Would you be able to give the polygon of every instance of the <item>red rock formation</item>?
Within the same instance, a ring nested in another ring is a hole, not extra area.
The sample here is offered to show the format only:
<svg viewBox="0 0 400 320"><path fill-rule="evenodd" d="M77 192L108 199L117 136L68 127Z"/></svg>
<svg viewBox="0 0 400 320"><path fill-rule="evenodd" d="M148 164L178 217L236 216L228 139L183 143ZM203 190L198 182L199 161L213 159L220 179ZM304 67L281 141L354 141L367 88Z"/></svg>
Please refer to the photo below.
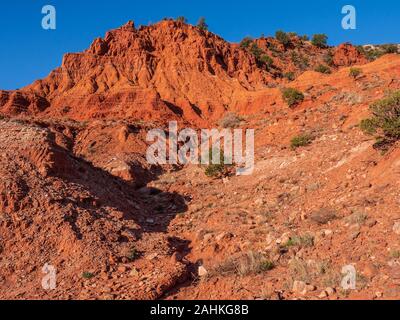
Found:
<svg viewBox="0 0 400 320"><path fill-rule="evenodd" d="M204 32L193 26L170 21L164 21L157 24L137 30L131 22L120 28L107 33L104 39L96 39L87 51L82 53L65 55L61 67L53 71L46 79L38 81L16 93L1 92L0 101L1 111L8 113L18 112L32 114L36 114L45 110L46 114L54 116L66 116L76 119L82 119L106 117L130 117L138 119L158 119L171 118L175 114L192 120L219 116L231 104L233 92L243 92L263 87L272 78L267 72L258 68L253 56L209 32Z"/></svg>
<svg viewBox="0 0 400 320"><path fill-rule="evenodd" d="M333 61L336 66L344 66L359 65L367 63L368 61L365 56L358 51L357 48L352 45L348 43L345 43L340 45L335 49L333 57Z"/></svg>
<svg viewBox="0 0 400 320"><path fill-rule="evenodd" d="M274 38L262 38L255 41L262 50L273 58L273 68L266 68L259 65L251 53L235 44L231 44L216 35L193 26L170 20L166 20L154 25L136 29L132 21L107 33L104 38L97 38L88 49L82 53L66 54L60 67L51 72L49 76L15 92L0 92L0 111L7 114L43 115L53 117L66 117L78 120L100 118L158 120L181 118L197 124L207 125L208 121L219 119L228 109L235 109L239 104L244 111L251 107L247 102L252 91L263 89L268 85L275 86L286 72L293 71L298 75L324 62L324 57L330 50L317 48L296 36L292 36L292 45L285 48ZM344 44L335 51L335 65L344 66L366 62L352 45ZM277 50L281 53L277 57L273 50Z"/></svg>

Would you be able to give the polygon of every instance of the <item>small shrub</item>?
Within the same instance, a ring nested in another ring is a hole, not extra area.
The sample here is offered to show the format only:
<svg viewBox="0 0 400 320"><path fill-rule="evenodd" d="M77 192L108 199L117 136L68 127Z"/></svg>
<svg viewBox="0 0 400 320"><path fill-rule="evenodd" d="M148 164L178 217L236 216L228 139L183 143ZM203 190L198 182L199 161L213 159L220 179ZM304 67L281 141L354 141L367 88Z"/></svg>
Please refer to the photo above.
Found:
<svg viewBox="0 0 400 320"><path fill-rule="evenodd" d="M228 169L230 165L226 164L225 163L225 158L223 150L220 150L220 156L219 163L214 164L212 162L214 151L213 149L210 149L209 154L209 158L210 164L207 165L205 169L205 175L208 177L212 177L214 178L226 175L228 173Z"/></svg>
<svg viewBox="0 0 400 320"><path fill-rule="evenodd" d="M400 258L400 250L392 250L389 255L391 258L398 259Z"/></svg>
<svg viewBox="0 0 400 320"><path fill-rule="evenodd" d="M335 287L339 285L342 278L342 275L336 270L333 267L328 261L323 261L311 263L310 261L307 261L297 258L291 260L289 264L289 270L291 277L292 283L294 280L303 281L309 283L321 284L323 286L328 287Z"/></svg>
<svg viewBox="0 0 400 320"><path fill-rule="evenodd" d="M362 225L368 220L368 216L366 213L362 212L356 212L352 214L344 219L346 223L353 224L357 224Z"/></svg>
<svg viewBox="0 0 400 320"><path fill-rule="evenodd" d="M293 238L290 238L284 245L284 247L291 247L296 245L296 244Z"/></svg>
<svg viewBox="0 0 400 320"><path fill-rule="evenodd" d="M95 275L93 273L86 271L82 273L82 277L85 279L91 279L95 277Z"/></svg>
<svg viewBox="0 0 400 320"><path fill-rule="evenodd" d="M273 59L269 56L266 54L262 54L260 57L259 62L263 65L268 69L268 68L272 67L273 63Z"/></svg>
<svg viewBox="0 0 400 320"><path fill-rule="evenodd" d="M304 94L299 91L293 88L285 88L284 90L283 88L282 95L284 100L288 105L289 107L293 107L301 103L304 99Z"/></svg>
<svg viewBox="0 0 400 320"><path fill-rule="evenodd" d="M293 72L288 72L283 75L284 77L285 78L289 80L289 81L293 81L295 78L295 73Z"/></svg>
<svg viewBox="0 0 400 320"><path fill-rule="evenodd" d="M329 66L334 66L333 54L332 51L330 51L324 55L323 59L325 63Z"/></svg>
<svg viewBox="0 0 400 320"><path fill-rule="evenodd" d="M242 49L246 49L249 48L253 41L254 40L250 37L246 37L240 42L240 46Z"/></svg>
<svg viewBox="0 0 400 320"><path fill-rule="evenodd" d="M299 38L303 41L309 41L310 39L308 35L304 35Z"/></svg>
<svg viewBox="0 0 400 320"><path fill-rule="evenodd" d="M349 76L355 79L356 79L362 74L362 70L359 68L350 68L349 72Z"/></svg>
<svg viewBox="0 0 400 320"><path fill-rule="evenodd" d="M291 143L291 148L294 150L300 147L306 146L311 144L314 139L313 136L307 133L297 136L292 138Z"/></svg>
<svg viewBox="0 0 400 320"><path fill-rule="evenodd" d="M201 17L198 21L197 26L200 30L205 31L209 30L208 29L208 26L204 17Z"/></svg>
<svg viewBox="0 0 400 320"><path fill-rule="evenodd" d="M262 49L260 48L259 47L256 43L252 43L250 46L250 52L256 59L258 62L260 59L262 54L264 53Z"/></svg>
<svg viewBox="0 0 400 320"><path fill-rule="evenodd" d="M400 139L400 91L397 91L389 96L372 104L370 108L372 112L372 118L364 119L360 124L360 129L366 134L375 136L376 140L374 147L383 151L385 151Z"/></svg>
<svg viewBox="0 0 400 320"><path fill-rule="evenodd" d="M372 135L376 133L377 129L377 125L375 121L373 119L369 118L368 119L364 119L361 121L359 126L362 131L366 134L368 135Z"/></svg>
<svg viewBox="0 0 400 320"><path fill-rule="evenodd" d="M276 32L275 37L280 43L286 47L290 45L291 43L290 36L286 33L283 31L280 30Z"/></svg>
<svg viewBox="0 0 400 320"><path fill-rule="evenodd" d="M321 65L318 65L315 69L315 71L321 73L325 74L329 74L331 73L331 69L328 66L320 64Z"/></svg>
<svg viewBox="0 0 400 320"><path fill-rule="evenodd" d="M234 128L240 125L240 124L242 120L240 117L233 113L227 113L220 121L220 125L224 128Z"/></svg>
<svg viewBox="0 0 400 320"><path fill-rule="evenodd" d="M308 234L300 236L294 239L299 246L304 247L310 247L314 246L314 236L310 235L311 234Z"/></svg>
<svg viewBox="0 0 400 320"><path fill-rule="evenodd" d="M268 260L265 260L260 262L260 270L266 272L264 271L269 271L273 269L275 266L275 265L272 261Z"/></svg>
<svg viewBox="0 0 400 320"><path fill-rule="evenodd" d="M134 247L132 247L129 251L127 255L127 258L131 261L133 261L139 258L140 254L140 252Z"/></svg>
<svg viewBox="0 0 400 320"><path fill-rule="evenodd" d="M311 41L313 45L319 48L323 48L327 47L327 42L328 38L327 35L323 34L315 34L312 39L312 41Z"/></svg>
<svg viewBox="0 0 400 320"><path fill-rule="evenodd" d="M176 21L180 23L187 23L187 19L183 16L180 16L176 18Z"/></svg>
<svg viewBox="0 0 400 320"><path fill-rule="evenodd" d="M225 166L222 164L211 164L207 166L205 170L205 173L207 177L216 177L223 173L225 170Z"/></svg>
<svg viewBox="0 0 400 320"><path fill-rule="evenodd" d="M299 54L295 52L292 52L291 55L291 59L293 63L296 66L302 70L304 70L308 68L310 64L309 61L309 60L305 55Z"/></svg>
<svg viewBox="0 0 400 320"><path fill-rule="evenodd" d="M373 61L384 55L384 52L378 48L374 48L366 49L366 48L362 46L358 46L357 48L358 52L365 56L369 61Z"/></svg>

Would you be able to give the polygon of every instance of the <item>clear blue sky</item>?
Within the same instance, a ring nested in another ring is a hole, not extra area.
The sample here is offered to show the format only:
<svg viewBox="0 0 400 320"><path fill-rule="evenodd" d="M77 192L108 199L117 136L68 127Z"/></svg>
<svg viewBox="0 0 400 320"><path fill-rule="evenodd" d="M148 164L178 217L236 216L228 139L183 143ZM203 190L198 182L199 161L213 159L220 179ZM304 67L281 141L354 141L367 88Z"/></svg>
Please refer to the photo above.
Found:
<svg viewBox="0 0 400 320"><path fill-rule="evenodd" d="M250 0L246 1L204 0L199 1L189 0L69 0L1 0L0 5L0 89L14 89L27 85L36 79L46 77L51 70L60 65L64 53L71 52L78 52L87 48L95 37L103 36L107 30L118 27L129 20L134 20L137 25L156 22L165 17L176 17L182 15L188 18L189 22L195 24L200 16L205 16L211 31L235 43L246 36L258 37L262 34L271 35L277 30L294 31L302 34L327 33L331 44L337 44L348 41L358 44L377 43L400 43L400 1L394 0L271 0ZM348 3L357 8L357 30L346 31L341 28L341 8ZM41 28L41 7L48 4L54 5L57 10L57 30L47 31Z"/></svg>

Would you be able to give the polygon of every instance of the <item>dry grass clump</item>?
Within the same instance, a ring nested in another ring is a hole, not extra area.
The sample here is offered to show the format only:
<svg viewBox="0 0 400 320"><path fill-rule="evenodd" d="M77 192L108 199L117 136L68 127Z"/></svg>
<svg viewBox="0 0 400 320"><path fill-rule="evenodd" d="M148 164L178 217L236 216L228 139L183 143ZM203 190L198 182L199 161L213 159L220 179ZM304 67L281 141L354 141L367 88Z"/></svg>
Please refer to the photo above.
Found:
<svg viewBox="0 0 400 320"><path fill-rule="evenodd" d="M264 255L258 252L252 251L248 252L235 257L230 257L216 266L209 274L213 276L220 275L225 276L230 275L234 275L245 276L257 274L268 271L274 268L275 264Z"/></svg>

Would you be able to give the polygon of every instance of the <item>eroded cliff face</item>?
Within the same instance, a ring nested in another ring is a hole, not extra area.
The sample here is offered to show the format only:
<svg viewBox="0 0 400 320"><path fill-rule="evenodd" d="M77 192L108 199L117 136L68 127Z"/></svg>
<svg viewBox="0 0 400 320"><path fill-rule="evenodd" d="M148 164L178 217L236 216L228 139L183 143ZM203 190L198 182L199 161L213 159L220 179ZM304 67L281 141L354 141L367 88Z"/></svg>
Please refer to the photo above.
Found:
<svg viewBox="0 0 400 320"><path fill-rule="evenodd" d="M251 92L279 85L283 73L293 70L298 74L313 67L322 60L328 49L318 49L296 37L292 39L293 47L288 49L278 45L276 40L263 38L256 41L260 47L272 56L277 54L270 51L272 43L279 54L274 59L274 70L268 69L259 64L251 53L237 45L229 43L214 34L180 22L166 20L151 26L136 29L132 21L120 28L107 33L104 38L96 39L88 49L82 53L66 54L60 67L51 72L49 76L15 92L0 92L0 112L13 115L20 114L38 115L43 114L54 117L66 117L78 120L97 118L125 118L149 120L160 120L179 117L192 122L204 125L209 120L216 120L226 112L240 105L241 108L251 108L246 103ZM344 45L336 48L333 55L335 66L345 66L366 62L351 45ZM306 55L311 63L301 67L290 61L293 54Z"/></svg>

